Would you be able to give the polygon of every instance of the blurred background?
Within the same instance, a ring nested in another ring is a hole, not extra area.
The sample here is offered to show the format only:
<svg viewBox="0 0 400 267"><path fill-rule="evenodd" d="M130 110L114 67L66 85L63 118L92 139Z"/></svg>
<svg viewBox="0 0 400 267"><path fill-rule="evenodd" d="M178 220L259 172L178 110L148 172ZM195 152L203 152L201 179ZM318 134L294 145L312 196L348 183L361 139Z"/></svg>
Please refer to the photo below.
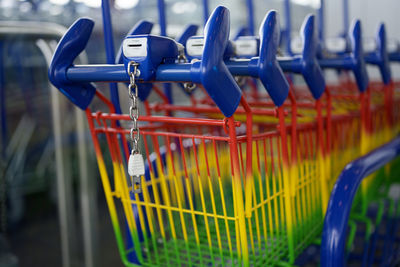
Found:
<svg viewBox="0 0 400 267"><path fill-rule="evenodd" d="M47 74L48 64L57 41L65 30L79 17L86 16L95 20L96 25L85 54L80 58L81 62L106 63L102 21L101 0L0 0L0 194L0 266L122 266L102 190L99 184L99 176L91 142L83 112L77 109L49 85ZM397 13L400 8L400 0L349 0L349 18L361 18L365 37L373 38L378 23L382 21L386 23L389 38L400 39L400 17ZM115 45L117 49L130 28L142 18L158 23L157 0L110 0ZM188 23L203 25L203 8L201 0L165 0L168 37L177 36ZM344 31L342 0L325 0L325 37L342 36ZM246 0L209 0L210 11L218 5L225 5L231 10L231 34L235 34L248 20ZM318 14L320 0L291 0L292 36L296 36L306 15L310 13ZM281 27L285 28L284 0L253 0L256 29L269 9L275 9L280 13ZM160 33L158 25L152 33Z"/></svg>

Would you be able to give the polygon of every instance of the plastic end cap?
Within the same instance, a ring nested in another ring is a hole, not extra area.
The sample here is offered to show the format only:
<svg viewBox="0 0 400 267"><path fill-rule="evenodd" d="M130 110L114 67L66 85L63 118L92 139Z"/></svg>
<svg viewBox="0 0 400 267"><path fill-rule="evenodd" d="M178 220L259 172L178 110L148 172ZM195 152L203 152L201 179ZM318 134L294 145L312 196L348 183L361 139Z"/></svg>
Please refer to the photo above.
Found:
<svg viewBox="0 0 400 267"><path fill-rule="evenodd" d="M277 13L275 10L271 10L265 17L262 23L259 31L260 39L260 55L258 63L258 71L259 77L275 105L279 107L283 104L287 97L289 92L289 84L276 58L278 48L280 39L280 33L279 18Z"/></svg>
<svg viewBox="0 0 400 267"><path fill-rule="evenodd" d="M52 59L49 69L48 74L50 82L64 94L69 100L82 109L86 109L91 102L94 96L96 90L94 86L89 83L79 84L67 79L66 72L69 67L72 66L74 61L85 48L92 32L94 25L94 21L88 18L81 18L74 22L61 39L58 44Z"/></svg>
<svg viewBox="0 0 400 267"><path fill-rule="evenodd" d="M226 117L231 117L234 113L239 105L242 94L242 92L223 61L223 56L228 44L230 26L229 11L226 7L219 6L214 10L206 24L204 31L204 45L203 54L199 70L191 74L194 76L194 81L200 81L203 85L209 95Z"/></svg>
<svg viewBox="0 0 400 267"><path fill-rule="evenodd" d="M325 81L324 76L322 70L319 65L317 58L319 39L314 15L308 15L305 20L302 26L302 36L304 45L303 46L302 64L303 66L302 73L307 84L312 94L315 99L319 99L322 95L325 89Z"/></svg>
<svg viewBox="0 0 400 267"><path fill-rule="evenodd" d="M362 41L362 29L360 20L354 20L349 34L351 39L352 47L352 52L354 60L354 64L353 69L356 81L358 87L360 92L364 92L367 88L369 83L369 79L367 70L364 58L363 46Z"/></svg>

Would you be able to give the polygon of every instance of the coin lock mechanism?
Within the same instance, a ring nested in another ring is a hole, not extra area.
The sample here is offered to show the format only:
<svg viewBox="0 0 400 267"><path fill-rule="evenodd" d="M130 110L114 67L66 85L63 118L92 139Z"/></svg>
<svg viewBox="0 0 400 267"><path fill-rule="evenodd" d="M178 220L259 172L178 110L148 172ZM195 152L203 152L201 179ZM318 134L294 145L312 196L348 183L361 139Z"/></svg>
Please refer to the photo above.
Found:
<svg viewBox="0 0 400 267"><path fill-rule="evenodd" d="M155 79L156 70L159 65L165 63L171 63L176 61L179 55L183 52L184 48L183 46L172 39L168 37L149 35L132 35L125 38L123 42L123 52L124 64L126 67L131 60L138 64L138 69L139 73L137 77L139 81L150 81Z"/></svg>
<svg viewBox="0 0 400 267"><path fill-rule="evenodd" d="M259 48L260 42L258 37L252 36L239 36L234 42L236 55L240 58L249 58L259 56Z"/></svg>
<svg viewBox="0 0 400 267"><path fill-rule="evenodd" d="M204 41L204 37L202 36L192 36L187 40L186 45L187 58L190 60L197 59L201 59L202 55L203 55ZM234 45L232 41L229 41L224 53L224 57L223 55L224 60L228 59L234 56L235 56L235 50Z"/></svg>

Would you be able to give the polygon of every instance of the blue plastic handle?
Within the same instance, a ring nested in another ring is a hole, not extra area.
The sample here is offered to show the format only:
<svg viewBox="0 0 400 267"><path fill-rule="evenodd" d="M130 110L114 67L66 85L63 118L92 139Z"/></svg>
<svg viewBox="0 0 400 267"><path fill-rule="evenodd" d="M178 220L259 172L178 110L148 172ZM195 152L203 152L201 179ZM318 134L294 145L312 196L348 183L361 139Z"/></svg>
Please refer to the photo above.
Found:
<svg viewBox="0 0 400 267"><path fill-rule="evenodd" d="M220 6L215 9L205 28L205 39L202 60L191 64L178 64L174 62L178 54L177 43L169 38L146 35L131 36L130 38L147 38L149 59L145 63L146 59L140 58L143 62L139 66L141 73L140 80L152 82L156 80L162 82L181 81L189 81L202 84L210 96L226 117L232 116L239 104L242 93L228 69L223 60L224 52L227 48L229 35L229 11L224 7ZM86 19L79 19L63 37L57 49L49 70L50 81L57 87L63 90L64 94L82 108L86 108L95 94L95 88L89 84L93 81L121 81L125 82L129 80L124 64L108 65L71 66L73 61L85 47L90 36L93 26L93 21ZM161 52L159 47L163 48Z"/></svg>
<svg viewBox="0 0 400 267"><path fill-rule="evenodd" d="M210 96L226 117L231 117L239 105L242 93L239 87L225 64L223 60L224 53L228 45L229 38L230 24L229 10L225 7L219 6L214 11L210 17L205 27L204 34L204 47L202 59L201 61L193 63L191 70L191 75L194 82L203 84L204 87Z"/></svg>
<svg viewBox="0 0 400 267"><path fill-rule="evenodd" d="M53 84L56 87L72 102L82 109L86 109L92 100L96 90L94 86L89 83L74 83L68 80L66 76L66 70L73 65L73 62L78 55L84 50L86 46L94 26L93 20L86 18L81 18L76 21L68 30L60 41L53 56L48 73L49 79Z"/></svg>
<svg viewBox="0 0 400 267"><path fill-rule="evenodd" d="M148 34L150 33L153 27L153 23L152 23L148 21L142 20L140 21L134 25L127 35L127 36L131 35ZM152 83L140 83L142 84L138 84L138 96L141 101L145 101L151 92L152 87ZM116 59L116 63L118 64L122 64L123 62L122 43L117 54Z"/></svg>
<svg viewBox="0 0 400 267"><path fill-rule="evenodd" d="M362 31L361 24L360 20L355 20L352 26L350 37L352 48L352 70L353 70L357 85L360 91L363 92L367 89L369 83L369 79L364 57L362 39Z"/></svg>
<svg viewBox="0 0 400 267"><path fill-rule="evenodd" d="M306 18L302 26L301 34L303 41L303 52L301 56L295 56L291 58L287 59L279 60L280 65L284 71L294 72L302 74L312 94L315 99L319 99L322 95L325 89L325 81L322 70L317 59L318 49L319 51L319 45L318 34L314 15L310 15L306 17ZM274 53L271 57L276 55Z"/></svg>
<svg viewBox="0 0 400 267"><path fill-rule="evenodd" d="M265 17L261 25L259 33L260 37L260 56L257 62L257 68L258 76L262 82L265 88L268 92L275 105L279 107L283 104L288 95L289 89L289 85L279 64L276 57L280 38L280 31L278 15L276 11L270 11Z"/></svg>
<svg viewBox="0 0 400 267"><path fill-rule="evenodd" d="M260 79L270 96L276 106L281 106L287 97L289 89L289 85L281 68L276 58L276 54L278 49L280 36L279 19L276 11L270 11L265 17L260 27L259 33L260 37L259 39L260 43L258 50L259 50L259 57L254 57L249 60L243 59L237 61L229 59L232 57L232 52L230 49L230 41L228 44L224 52L225 63L230 71L233 75L250 76ZM203 38L197 36L193 38Z"/></svg>
<svg viewBox="0 0 400 267"><path fill-rule="evenodd" d="M352 25L349 35L351 40L352 51L350 53L346 53L342 55L335 54L334 57L328 58L320 58L319 63L322 68L331 68L340 70L344 69L353 71L359 91L363 92L367 89L369 81L368 75L365 62L362 41L362 34L361 23L359 20L355 20Z"/></svg>
<svg viewBox="0 0 400 267"><path fill-rule="evenodd" d="M314 15L309 15L306 19L302 26L302 36L304 44L303 48L302 67L302 73L306 82L307 83L312 94L315 99L319 99L323 93L325 88L325 81L323 73L321 68L318 63L317 56L319 45L319 39L317 33L316 24Z"/></svg>
<svg viewBox="0 0 400 267"><path fill-rule="evenodd" d="M391 81L391 73L388 53L387 52L387 44L386 31L384 23L381 23L378 28L376 35L377 50L374 52L368 53L365 58L367 63L377 65L380 71L384 84L389 84Z"/></svg>

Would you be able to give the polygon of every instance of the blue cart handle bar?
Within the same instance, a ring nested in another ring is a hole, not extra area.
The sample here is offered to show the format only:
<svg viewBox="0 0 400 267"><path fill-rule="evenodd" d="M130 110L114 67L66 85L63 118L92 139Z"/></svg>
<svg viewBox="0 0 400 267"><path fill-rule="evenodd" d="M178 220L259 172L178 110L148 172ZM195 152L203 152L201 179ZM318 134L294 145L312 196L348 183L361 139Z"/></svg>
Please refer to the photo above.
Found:
<svg viewBox="0 0 400 267"><path fill-rule="evenodd" d="M400 137L396 137L394 140L374 150L368 154L348 164L341 173L332 191L325 218L324 223L321 247L321 266L328 267L336 267L345 266L345 253L346 229L354 197L362 180L369 175L386 165L400 155Z"/></svg>
<svg viewBox="0 0 400 267"><path fill-rule="evenodd" d="M150 34L153 26L153 23L143 20L141 20L129 31L126 37L134 35ZM189 24L184 30L181 35L177 39L177 43L185 44L190 37L195 35L198 30L198 26L193 24ZM141 101L145 101L151 92L153 87L152 83L138 83L138 96ZM115 64L123 64L123 45L121 44L119 51L116 57ZM184 90L185 94L187 92ZM128 82L127 85L128 87Z"/></svg>
<svg viewBox="0 0 400 267"><path fill-rule="evenodd" d="M232 116L239 104L242 93L223 61L223 54L228 43L230 23L229 14L229 10L219 5L214 11L210 17L204 30L205 40L203 55L203 60L190 64L190 81L197 83L201 83L224 115L228 117ZM75 104L85 110L93 98L96 89L89 83L97 80L95 79L89 79L83 82L78 82L71 74L71 67L75 58L80 54L85 47L91 34L94 24L92 20L86 18L82 18L75 22L60 41L53 57L49 70L49 78L51 82ZM116 74L121 73L121 69L115 73L111 77L107 75L111 66L106 67L105 72L99 65L95 73L91 73L95 76L99 75L103 76L103 81L129 81L125 68L124 71L124 79L114 79ZM173 80L163 80L168 82Z"/></svg>
<svg viewBox="0 0 400 267"><path fill-rule="evenodd" d="M229 21L227 15L224 20L217 20L217 15L224 14L220 11L229 12L224 7L218 7L213 13L205 30L205 45L202 60L191 64L162 64L157 67L155 81L167 82L176 81L181 82L190 81L202 84L219 107L225 116L231 116L239 103L241 92L229 72L228 67L234 75L248 75L260 78L277 106L282 105L288 94L288 84L281 70L280 65L295 71L301 72L304 76L309 78L308 82L315 85L310 87L315 98L319 98L324 90L325 84L321 71L315 57L316 53L316 45L315 17L310 15L303 26L304 50L303 57L294 59L288 62L283 61L279 64L276 58L276 54L279 41L279 26L276 11L269 12L265 18L260 31L260 36L262 40L260 47L260 57L251 59L250 62L237 61L223 62L222 57L227 43L228 31L214 31L220 24L229 29ZM86 108L89 104L94 93L94 88L91 87L90 82L101 81L107 82L112 81L128 81L128 76L123 65L108 65L72 66L73 59L84 49L93 27L93 22L88 19L80 19L72 26L61 41L54 56L49 72L49 78L56 86L76 104L82 108ZM67 54L63 53L66 49L71 51ZM219 46L211 45L217 42ZM219 91L218 88L225 88ZM222 39L219 35L224 35Z"/></svg>

